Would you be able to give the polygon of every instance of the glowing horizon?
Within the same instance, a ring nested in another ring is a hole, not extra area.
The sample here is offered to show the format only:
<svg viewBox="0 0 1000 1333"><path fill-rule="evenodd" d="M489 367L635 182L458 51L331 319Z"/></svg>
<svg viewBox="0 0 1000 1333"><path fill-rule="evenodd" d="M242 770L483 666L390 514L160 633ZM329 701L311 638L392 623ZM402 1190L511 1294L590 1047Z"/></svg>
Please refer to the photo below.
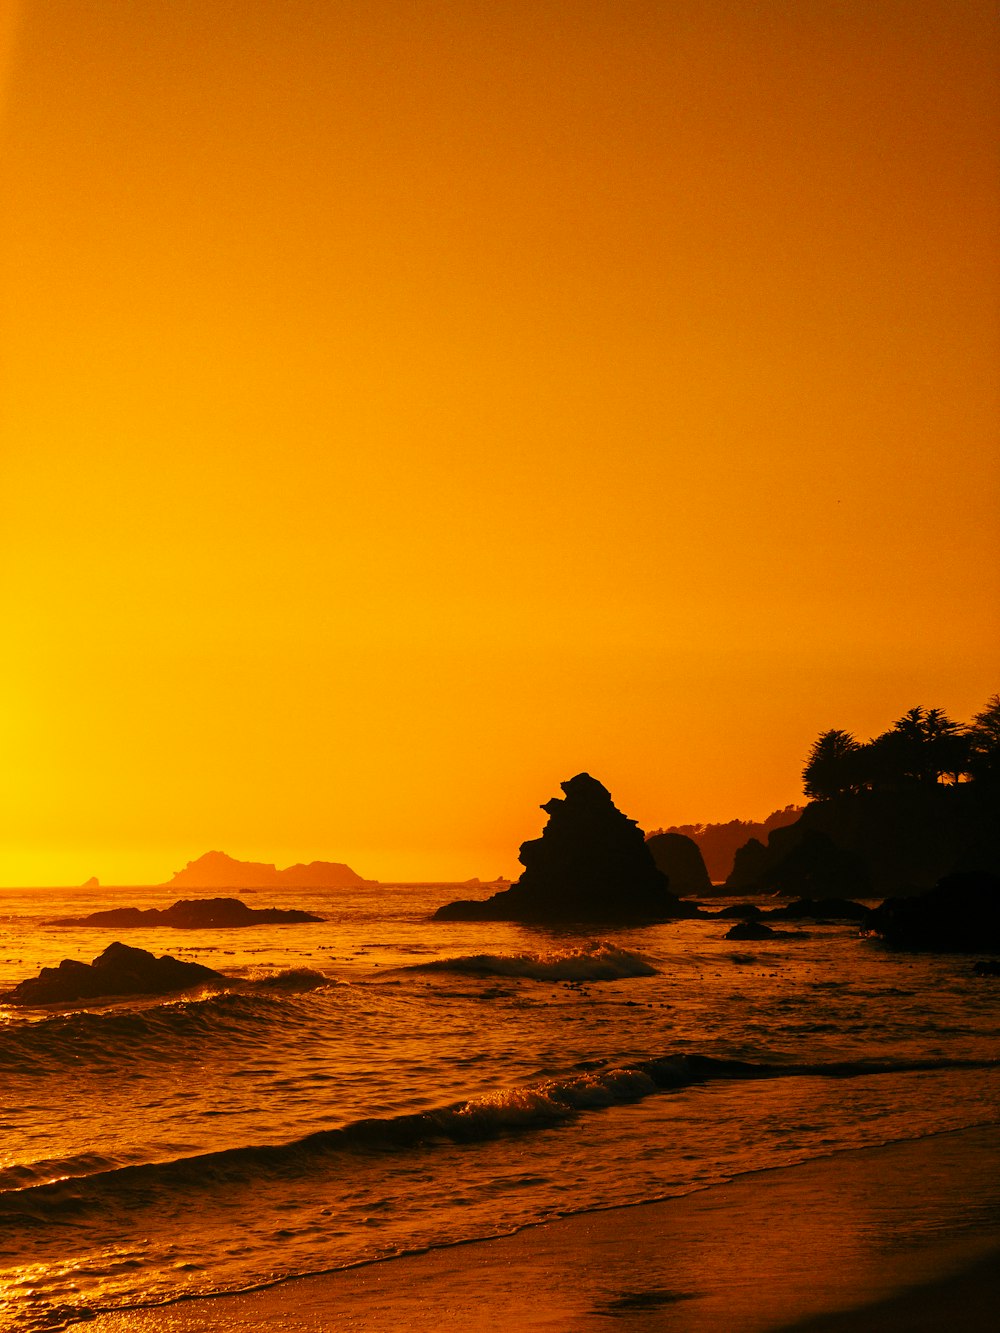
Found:
<svg viewBox="0 0 1000 1333"><path fill-rule="evenodd" d="M967 721L998 687L999 212L998 17L989 3L687 0L668 6L559 0L494 8L472 0L201 5L188 0L11 8L0 51L12 46L5 104L2 355L5 774L0 833L0 884L159 883L209 848L263 862L340 861L379 881L517 877L517 847L545 821L539 808L572 773L589 770L642 827L756 818L801 799L801 770L816 734L835 725L868 737L917 703Z"/></svg>

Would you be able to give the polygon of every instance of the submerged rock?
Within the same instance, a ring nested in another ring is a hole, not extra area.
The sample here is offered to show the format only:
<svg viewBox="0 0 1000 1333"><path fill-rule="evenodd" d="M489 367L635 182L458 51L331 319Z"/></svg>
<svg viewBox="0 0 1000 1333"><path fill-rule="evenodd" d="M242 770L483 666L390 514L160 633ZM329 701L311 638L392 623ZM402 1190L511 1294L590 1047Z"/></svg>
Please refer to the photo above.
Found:
<svg viewBox="0 0 1000 1333"><path fill-rule="evenodd" d="M669 889L667 877L658 869L640 828L614 806L608 789L588 774L581 773L561 784L565 798L554 798L541 807L550 818L540 838L522 843L518 857L525 869L516 884L484 901L462 900L445 905L434 914L438 920L508 920L532 922L598 921L607 923L653 921L694 914L696 910L682 905Z"/></svg>
<svg viewBox="0 0 1000 1333"><path fill-rule="evenodd" d="M758 941L779 938L789 938L793 932L782 932L754 920L755 921L740 921L729 929L724 937L728 940L745 941Z"/></svg>
<svg viewBox="0 0 1000 1333"><path fill-rule="evenodd" d="M217 927L232 928L262 925L318 922L324 919L300 909L250 908L237 898L213 898L209 899L181 900L166 909L142 909L127 907L98 911L81 918L63 918L53 924L66 925L123 928L168 926L187 929Z"/></svg>
<svg viewBox="0 0 1000 1333"><path fill-rule="evenodd" d="M986 873L969 872L952 874L943 878L929 891L918 896L889 898L871 912L867 924L869 934L880 936L890 946L908 949L939 952L979 952L1000 950L1000 877Z"/></svg>
<svg viewBox="0 0 1000 1333"><path fill-rule="evenodd" d="M680 896L696 895L709 895L712 891L712 884L700 849L692 838L678 832L665 832L650 836L646 842L656 865L667 877L672 892Z"/></svg>
<svg viewBox="0 0 1000 1333"><path fill-rule="evenodd" d="M23 981L4 997L8 1003L27 1005L60 1003L122 995L144 994L157 995L173 993L210 981L223 981L222 974L198 963L185 962L168 955L157 958L150 952L115 942L89 964L65 958L57 968L43 968L37 977Z"/></svg>

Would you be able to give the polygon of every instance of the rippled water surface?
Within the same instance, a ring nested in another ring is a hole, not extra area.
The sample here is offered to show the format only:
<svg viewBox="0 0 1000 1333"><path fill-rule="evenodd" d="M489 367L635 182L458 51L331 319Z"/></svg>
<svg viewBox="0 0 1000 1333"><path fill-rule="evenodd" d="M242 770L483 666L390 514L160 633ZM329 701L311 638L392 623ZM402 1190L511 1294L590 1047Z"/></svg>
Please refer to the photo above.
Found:
<svg viewBox="0 0 1000 1333"><path fill-rule="evenodd" d="M176 997L57 1009L0 1009L0 1261L5 1286L0 1324L17 1329L58 1327L93 1309L242 1286L427 1245L496 1233L561 1213L681 1193L747 1170L998 1119L998 988L972 975L971 959L890 954L846 925L804 925L793 938L748 945L723 940L729 922L696 920L594 936L490 923L432 923L432 909L462 891L380 886L348 891L282 890L243 896L251 906L302 906L324 917L322 923L191 932L159 928L119 931L48 925L47 919L114 905L167 906L176 895L167 890L0 891L0 989L68 956L90 961L114 939L207 964L226 974L225 985Z"/></svg>

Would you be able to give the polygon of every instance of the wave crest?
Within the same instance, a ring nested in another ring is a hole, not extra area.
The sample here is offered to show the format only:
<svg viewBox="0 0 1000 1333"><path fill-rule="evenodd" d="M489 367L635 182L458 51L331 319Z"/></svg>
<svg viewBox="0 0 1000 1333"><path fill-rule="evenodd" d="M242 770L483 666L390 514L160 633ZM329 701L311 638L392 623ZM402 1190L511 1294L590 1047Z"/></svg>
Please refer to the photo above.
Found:
<svg viewBox="0 0 1000 1333"><path fill-rule="evenodd" d="M747 1062L693 1054L653 1057L618 1066L595 1067L523 1087L508 1088L429 1111L362 1120L285 1143L245 1146L169 1161L103 1168L99 1159L84 1156L59 1163L65 1177L45 1184L30 1184L30 1171L8 1176L9 1190L0 1194L0 1225L62 1225L65 1218L98 1207L117 1206L129 1211L149 1205L157 1195L189 1195L218 1186L239 1188L268 1179L312 1175L322 1159L364 1156L370 1153L401 1152L437 1142L476 1143L510 1134L552 1127L585 1113L716 1080L754 1080L804 1076L842 1078L959 1068L993 1068L997 1061L941 1058L924 1060L823 1062L785 1065Z"/></svg>
<svg viewBox="0 0 1000 1333"><path fill-rule="evenodd" d="M656 975L658 970L639 955L603 941L596 941L574 949L558 950L543 954L481 954L442 959L415 965L402 970L419 972L442 971L474 976L493 976L530 979L547 982L573 982L606 981Z"/></svg>
<svg viewBox="0 0 1000 1333"><path fill-rule="evenodd" d="M16 1022L0 1027L0 1071L38 1074L63 1065L116 1065L125 1059L169 1060L195 1042L242 1039L266 1025L294 1023L307 1017L296 996L336 984L320 973L306 969L291 969L246 979L226 978L226 988L168 997L139 1007L115 1006L95 1011L86 1009L50 1014L28 1022Z"/></svg>

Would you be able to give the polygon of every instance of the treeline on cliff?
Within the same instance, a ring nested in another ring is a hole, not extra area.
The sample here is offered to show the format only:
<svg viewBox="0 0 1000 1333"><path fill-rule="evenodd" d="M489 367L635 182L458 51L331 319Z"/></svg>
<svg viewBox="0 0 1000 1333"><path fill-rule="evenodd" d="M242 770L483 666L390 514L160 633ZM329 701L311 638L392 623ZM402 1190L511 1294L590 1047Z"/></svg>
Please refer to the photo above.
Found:
<svg viewBox="0 0 1000 1333"><path fill-rule="evenodd" d="M954 871L1000 873L1000 695L994 695L969 724L956 723L940 709L912 708L878 736L863 742L844 730L824 731L812 746L803 774L805 794L812 799L794 824L772 830L765 843L753 837L738 851L726 885L731 892L771 892L818 897L833 895L859 897L920 892Z"/></svg>

